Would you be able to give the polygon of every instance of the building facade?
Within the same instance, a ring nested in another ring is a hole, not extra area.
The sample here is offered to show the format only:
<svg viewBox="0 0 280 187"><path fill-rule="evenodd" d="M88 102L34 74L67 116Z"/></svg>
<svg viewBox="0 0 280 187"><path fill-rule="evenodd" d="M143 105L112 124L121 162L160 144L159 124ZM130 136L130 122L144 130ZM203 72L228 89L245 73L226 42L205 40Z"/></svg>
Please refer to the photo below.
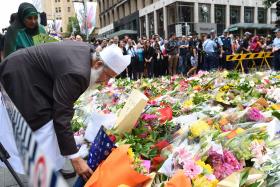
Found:
<svg viewBox="0 0 280 187"><path fill-rule="evenodd" d="M123 29L129 34L137 32L140 36L150 36L156 33L165 37L172 33L183 34L185 35L195 31L199 33L207 33L212 29L216 29L219 35L225 28L229 28L232 33L240 34L245 31L249 31L253 33L266 34L274 27L274 23L276 19L276 10L274 5L270 8L265 8L261 0L211 0L213 1L205 0L98 0L98 4L100 11L100 17L101 28L99 34L103 36L113 35ZM137 21L136 15L139 16ZM129 19L132 15L134 17Z"/></svg>
<svg viewBox="0 0 280 187"><path fill-rule="evenodd" d="M49 20L61 20L61 24L62 23L60 32L67 32L67 26L69 22L70 17L71 17L75 16L75 12L72 0L42 0L42 8L44 12L46 12L48 21Z"/></svg>

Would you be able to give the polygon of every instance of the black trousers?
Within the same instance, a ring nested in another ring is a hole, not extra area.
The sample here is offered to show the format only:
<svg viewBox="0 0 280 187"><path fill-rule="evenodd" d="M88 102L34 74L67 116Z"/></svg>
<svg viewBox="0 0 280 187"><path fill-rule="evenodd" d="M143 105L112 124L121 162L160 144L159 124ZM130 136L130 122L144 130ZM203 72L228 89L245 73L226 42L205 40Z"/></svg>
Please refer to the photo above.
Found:
<svg viewBox="0 0 280 187"><path fill-rule="evenodd" d="M278 51L274 53L273 62L273 66L274 70L279 71L280 71L280 51Z"/></svg>

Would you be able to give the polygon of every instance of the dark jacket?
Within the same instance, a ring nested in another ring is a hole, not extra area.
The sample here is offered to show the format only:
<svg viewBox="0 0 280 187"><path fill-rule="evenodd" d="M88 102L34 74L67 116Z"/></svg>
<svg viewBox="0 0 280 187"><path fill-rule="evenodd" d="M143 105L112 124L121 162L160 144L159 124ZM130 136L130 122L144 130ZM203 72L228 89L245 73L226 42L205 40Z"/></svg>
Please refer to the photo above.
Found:
<svg viewBox="0 0 280 187"><path fill-rule="evenodd" d="M150 47L145 49L144 52L144 58L148 60L152 57L154 57L155 51L155 49L154 48L150 46Z"/></svg>
<svg viewBox="0 0 280 187"><path fill-rule="evenodd" d="M51 43L28 48L17 51L7 57L0 65L0 80L8 94L33 131L39 129L51 120L53 120L55 130L62 155L70 155L77 152L73 134L70 127L70 122L74 113L73 104L79 97L89 86L91 65L91 49L87 44L79 42L66 41L64 42Z"/></svg>

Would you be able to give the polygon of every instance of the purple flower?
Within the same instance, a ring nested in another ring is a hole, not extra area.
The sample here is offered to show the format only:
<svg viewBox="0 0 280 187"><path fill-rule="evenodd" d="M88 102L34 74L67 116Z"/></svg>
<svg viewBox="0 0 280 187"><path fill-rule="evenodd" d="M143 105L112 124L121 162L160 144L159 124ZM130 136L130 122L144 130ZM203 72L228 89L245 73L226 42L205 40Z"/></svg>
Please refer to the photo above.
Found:
<svg viewBox="0 0 280 187"><path fill-rule="evenodd" d="M158 118L158 116L154 114L143 114L142 117L143 120L146 121L150 121Z"/></svg>
<svg viewBox="0 0 280 187"><path fill-rule="evenodd" d="M264 117L261 113L257 108L250 108L247 113L247 119L250 121L260 121L264 119Z"/></svg>

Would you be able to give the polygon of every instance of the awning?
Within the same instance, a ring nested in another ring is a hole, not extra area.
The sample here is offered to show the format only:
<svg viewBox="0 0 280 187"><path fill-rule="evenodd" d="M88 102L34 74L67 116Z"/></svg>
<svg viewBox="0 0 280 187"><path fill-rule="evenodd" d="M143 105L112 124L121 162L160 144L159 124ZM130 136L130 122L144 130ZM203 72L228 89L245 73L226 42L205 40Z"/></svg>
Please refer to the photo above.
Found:
<svg viewBox="0 0 280 187"><path fill-rule="evenodd" d="M111 38L115 36L129 35L133 35L138 34L138 32L134 30L121 30L119 31L118 31L107 36L109 38Z"/></svg>
<svg viewBox="0 0 280 187"><path fill-rule="evenodd" d="M230 30L228 31L235 31L242 28L243 29L271 29L271 30L275 28L275 25L273 24L265 24L249 23L238 23L236 24L230 25L228 29Z"/></svg>

